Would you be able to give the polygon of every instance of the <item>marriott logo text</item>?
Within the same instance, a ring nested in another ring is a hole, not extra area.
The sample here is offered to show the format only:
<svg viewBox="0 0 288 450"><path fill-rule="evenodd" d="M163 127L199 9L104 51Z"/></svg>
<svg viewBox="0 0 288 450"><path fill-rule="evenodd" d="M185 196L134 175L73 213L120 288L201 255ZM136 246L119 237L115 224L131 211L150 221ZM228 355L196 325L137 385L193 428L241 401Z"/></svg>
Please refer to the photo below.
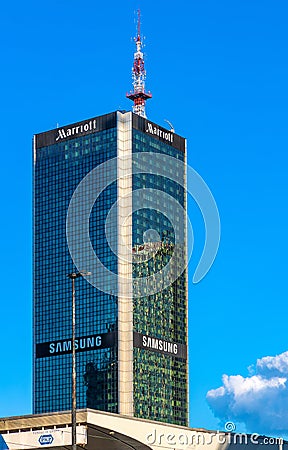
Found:
<svg viewBox="0 0 288 450"><path fill-rule="evenodd" d="M173 141L173 137L174 137L172 132L168 132L164 131L148 122L146 132L150 134L155 135L167 141L172 143Z"/></svg>
<svg viewBox="0 0 288 450"><path fill-rule="evenodd" d="M72 136L84 133L98 129L97 128L97 124L96 119L94 119L83 124L69 128L63 128L56 130L58 131L58 135L56 137L56 141L62 140Z"/></svg>

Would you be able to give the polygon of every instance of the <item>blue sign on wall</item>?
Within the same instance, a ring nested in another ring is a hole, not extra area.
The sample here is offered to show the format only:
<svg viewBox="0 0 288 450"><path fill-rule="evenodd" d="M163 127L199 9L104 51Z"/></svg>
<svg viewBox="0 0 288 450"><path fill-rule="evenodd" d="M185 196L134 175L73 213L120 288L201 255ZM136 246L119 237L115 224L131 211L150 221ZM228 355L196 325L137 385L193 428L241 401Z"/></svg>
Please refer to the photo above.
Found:
<svg viewBox="0 0 288 450"><path fill-rule="evenodd" d="M39 441L40 445L47 445L52 444L52 443L54 439L52 435L50 434L43 434L45 435L41 435L38 441Z"/></svg>

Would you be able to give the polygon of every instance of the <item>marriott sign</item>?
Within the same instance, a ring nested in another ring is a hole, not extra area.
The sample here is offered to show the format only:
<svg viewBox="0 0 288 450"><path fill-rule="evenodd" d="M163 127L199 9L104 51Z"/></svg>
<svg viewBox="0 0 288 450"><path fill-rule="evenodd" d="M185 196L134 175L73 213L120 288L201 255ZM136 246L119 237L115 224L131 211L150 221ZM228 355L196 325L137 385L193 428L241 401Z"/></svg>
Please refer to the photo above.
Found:
<svg viewBox="0 0 288 450"><path fill-rule="evenodd" d="M65 139L69 137L87 132L96 130L97 128L97 124L96 119L94 119L82 124L68 128L62 128L57 130L58 133L55 140L57 141Z"/></svg>
<svg viewBox="0 0 288 450"><path fill-rule="evenodd" d="M158 136L159 138L163 138L162 139L172 143L173 142L173 138L174 136L172 132L169 132L162 130L158 127L149 122L147 122L147 124L146 133L147 133Z"/></svg>

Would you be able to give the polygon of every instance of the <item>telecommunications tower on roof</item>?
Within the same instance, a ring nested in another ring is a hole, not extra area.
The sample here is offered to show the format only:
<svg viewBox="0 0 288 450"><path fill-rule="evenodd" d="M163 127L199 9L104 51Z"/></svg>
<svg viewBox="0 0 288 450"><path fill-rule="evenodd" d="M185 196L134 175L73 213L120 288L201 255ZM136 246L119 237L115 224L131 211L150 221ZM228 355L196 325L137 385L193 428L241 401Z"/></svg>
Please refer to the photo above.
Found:
<svg viewBox="0 0 288 450"><path fill-rule="evenodd" d="M151 91L145 92L145 87L146 71L144 65L144 55L141 50L143 46L141 35L141 17L140 10L138 10L138 14L137 35L134 40L136 44L136 51L134 54L134 61L132 69L132 74L133 84L134 90L126 94L126 97L130 99L134 102L133 109L134 113L146 118L145 108L145 104L147 99L152 98Z"/></svg>

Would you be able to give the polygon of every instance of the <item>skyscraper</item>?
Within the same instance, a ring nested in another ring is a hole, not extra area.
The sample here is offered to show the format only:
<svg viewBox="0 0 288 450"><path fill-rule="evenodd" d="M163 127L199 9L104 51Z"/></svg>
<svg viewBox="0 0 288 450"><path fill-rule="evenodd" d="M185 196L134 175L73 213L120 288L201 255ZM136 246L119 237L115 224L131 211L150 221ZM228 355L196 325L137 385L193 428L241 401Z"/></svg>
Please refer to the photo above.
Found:
<svg viewBox="0 0 288 450"><path fill-rule="evenodd" d="M136 40L137 51L134 56L134 92L126 95L134 101L134 112L118 111L35 135L34 140L34 404L34 413L69 410L71 406L71 283L67 276L70 271L91 271L90 278L80 277L76 282L76 330L77 408L91 408L187 426L188 415L186 230L185 224L186 208L185 185L186 141L172 130L165 129L146 119L145 102L152 94L145 95L140 33L140 28Z"/></svg>

